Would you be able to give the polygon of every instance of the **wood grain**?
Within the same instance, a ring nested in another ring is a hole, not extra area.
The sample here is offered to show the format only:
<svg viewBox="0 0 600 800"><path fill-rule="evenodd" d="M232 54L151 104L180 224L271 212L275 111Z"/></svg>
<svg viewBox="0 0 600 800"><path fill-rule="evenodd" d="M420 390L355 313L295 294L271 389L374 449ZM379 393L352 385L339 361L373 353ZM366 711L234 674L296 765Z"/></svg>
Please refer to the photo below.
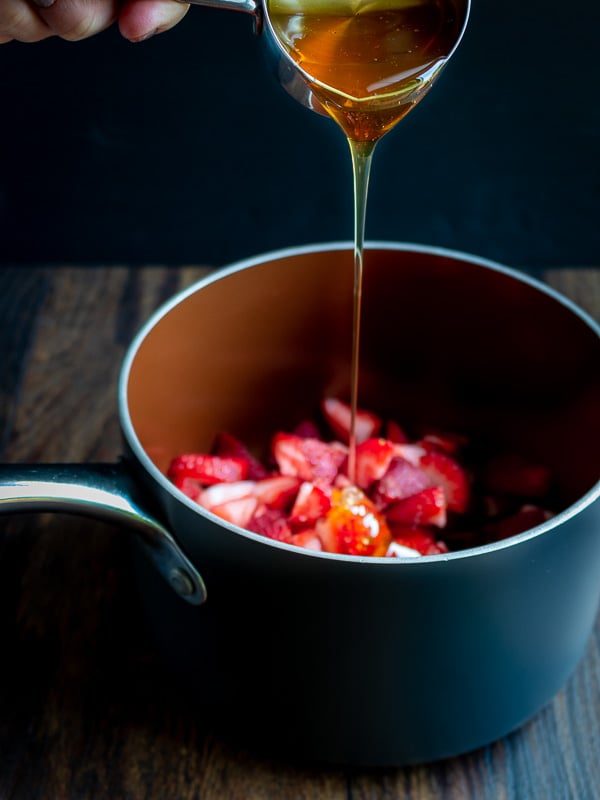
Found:
<svg viewBox="0 0 600 800"><path fill-rule="evenodd" d="M381 770L315 769L273 762L220 741L194 717L158 660L131 585L125 535L109 525L73 517L39 514L0 519L0 632L3 642L0 693L0 800L92 800L117 799L288 800L479 800L596 800L600 795L600 619L581 663L562 691L535 718L504 740L459 758L421 767ZM115 394L121 360L129 341L152 310L176 291L206 273L202 268L12 269L0 274L0 345L4 360L0 386L0 454L5 461L114 460L121 453ZM543 277L600 319L600 269L549 270Z"/></svg>

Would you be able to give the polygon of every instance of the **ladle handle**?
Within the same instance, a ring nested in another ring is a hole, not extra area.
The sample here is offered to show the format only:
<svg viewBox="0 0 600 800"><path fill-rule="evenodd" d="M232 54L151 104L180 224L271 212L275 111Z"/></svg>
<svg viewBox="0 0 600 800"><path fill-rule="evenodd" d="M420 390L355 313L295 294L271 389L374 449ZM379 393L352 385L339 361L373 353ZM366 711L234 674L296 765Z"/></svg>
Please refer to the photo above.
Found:
<svg viewBox="0 0 600 800"><path fill-rule="evenodd" d="M200 574L181 550L167 529L135 500L137 489L133 478L124 462L113 464L0 464L0 515L19 512L54 511L81 514L121 525L135 534L142 548L176 593L193 605L200 605L206 598L206 589Z"/></svg>

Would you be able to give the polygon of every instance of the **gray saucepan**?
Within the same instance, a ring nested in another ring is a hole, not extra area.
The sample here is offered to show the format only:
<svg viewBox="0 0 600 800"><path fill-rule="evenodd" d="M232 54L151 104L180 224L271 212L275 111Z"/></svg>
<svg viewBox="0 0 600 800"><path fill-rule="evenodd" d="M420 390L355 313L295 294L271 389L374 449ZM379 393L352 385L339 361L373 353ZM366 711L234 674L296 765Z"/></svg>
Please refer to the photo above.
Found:
<svg viewBox="0 0 600 800"><path fill-rule="evenodd" d="M228 429L261 455L276 429L286 430L313 412L325 395L347 395L350 371L353 255L348 242L292 248L249 259L217 271L175 297L152 316L130 346L121 371L117 404L126 448L121 462L113 465L4 465L0 472L0 512L57 509L102 516L135 533L134 561L141 597L162 653L201 714L211 715L227 736L290 759L356 765L405 765L461 754L504 736L535 714L565 683L585 649L597 612L600 593L600 331L595 321L557 292L515 270L463 253L415 245L368 243L363 296L360 404L411 425L424 422L468 433L489 446L523 451L550 467L557 479L557 515L537 527L501 541L469 549L421 558L369 559L308 551L247 532L202 509L171 484L164 471L178 453L209 449L216 432Z"/></svg>

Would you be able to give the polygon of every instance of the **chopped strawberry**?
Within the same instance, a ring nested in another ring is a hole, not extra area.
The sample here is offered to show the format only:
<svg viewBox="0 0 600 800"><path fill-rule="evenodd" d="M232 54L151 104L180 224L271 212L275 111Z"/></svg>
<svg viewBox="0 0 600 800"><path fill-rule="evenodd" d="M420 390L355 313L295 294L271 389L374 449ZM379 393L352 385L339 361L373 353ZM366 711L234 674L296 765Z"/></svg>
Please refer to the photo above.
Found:
<svg viewBox="0 0 600 800"><path fill-rule="evenodd" d="M309 438L322 439L321 432L314 421L308 419L302 421L293 429L292 433L303 438Z"/></svg>
<svg viewBox="0 0 600 800"><path fill-rule="evenodd" d="M518 509L514 514L499 520L491 522L484 526L483 531L488 541L496 541L508 538L536 527L552 517L552 513L538 506L531 504L525 504Z"/></svg>
<svg viewBox="0 0 600 800"><path fill-rule="evenodd" d="M256 498L249 496L246 496L231 500L212 506L210 510L216 515L231 523L243 528L247 527L251 520L258 506L258 502Z"/></svg>
<svg viewBox="0 0 600 800"><path fill-rule="evenodd" d="M309 525L313 526L322 517L326 515L331 506L331 495L318 486L310 482L303 482L299 489L288 520L291 527L295 529Z"/></svg>
<svg viewBox="0 0 600 800"><path fill-rule="evenodd" d="M322 402L322 410L325 418L334 435L344 443L348 443L350 438L351 420L351 409L350 405L332 397L327 397ZM377 435L381 427L381 419L371 412L357 408L355 422L355 437L357 444Z"/></svg>
<svg viewBox="0 0 600 800"><path fill-rule="evenodd" d="M244 443L230 433L222 431L216 436L212 451L217 456L240 458L246 460L248 464L247 478L258 480L267 477L268 471L262 463L252 455Z"/></svg>
<svg viewBox="0 0 600 800"><path fill-rule="evenodd" d="M376 481L383 477L388 469L395 454L396 445L386 439L380 438L370 438L360 443L356 448L356 466L355 483L362 489L368 489Z"/></svg>
<svg viewBox="0 0 600 800"><path fill-rule="evenodd" d="M315 551L323 551L323 546L321 540L314 530L308 530L295 534L293 534L290 539L290 543L303 548Z"/></svg>
<svg viewBox="0 0 600 800"><path fill-rule="evenodd" d="M395 456L391 461L387 470L380 480L376 482L370 494L380 509L393 502L416 494L430 485L428 476L420 469L404 459Z"/></svg>
<svg viewBox="0 0 600 800"><path fill-rule="evenodd" d="M489 461L484 473L484 482L490 491L501 494L509 494L524 498L529 497L537 498L544 497L550 491L552 483L552 472L544 466L533 462L517 454L501 454Z"/></svg>
<svg viewBox="0 0 600 800"><path fill-rule="evenodd" d="M403 459L416 466L419 466L420 460L426 453L428 451L420 445L407 443L394 443L394 449L395 455Z"/></svg>
<svg viewBox="0 0 600 800"><path fill-rule="evenodd" d="M448 548L443 541L435 539L434 535L427 529L419 527L392 526L391 530L394 542L405 547L418 551L421 555L433 555L448 552Z"/></svg>
<svg viewBox="0 0 600 800"><path fill-rule="evenodd" d="M338 442L326 443L317 439L299 437L291 434L279 433L274 436L272 444L274 457L280 470L283 475L295 476L303 480L323 484L332 484L341 466L347 460L347 448Z"/></svg>
<svg viewBox="0 0 600 800"><path fill-rule="evenodd" d="M391 441L398 444L404 444L409 442L409 439L403 428L394 420L388 420L386 424L386 438Z"/></svg>
<svg viewBox="0 0 600 800"><path fill-rule="evenodd" d="M388 506L385 513L388 523L398 523L409 526L427 526L431 525L441 528L445 527L447 521L446 508L446 499L444 489L438 486L424 489L416 494L397 501Z"/></svg>
<svg viewBox="0 0 600 800"><path fill-rule="evenodd" d="M224 457L213 455L194 453L192 454L183 454L173 459L168 470L168 476L173 480L185 478L191 478L205 485L236 481L246 478L248 474L248 463L246 459L237 457Z"/></svg>
<svg viewBox="0 0 600 800"><path fill-rule="evenodd" d="M260 535L279 541L287 542L291 541L291 531L287 521L287 515L283 512L277 509L264 508L253 516L247 524L247 529Z"/></svg>
<svg viewBox="0 0 600 800"><path fill-rule="evenodd" d="M192 500L197 501L202 491L202 487L200 483L192 478L184 477L176 477L173 481L176 487Z"/></svg>
<svg viewBox="0 0 600 800"><path fill-rule="evenodd" d="M433 450L441 451L451 455L455 455L468 444L468 437L459 434L445 431L443 432L437 432L431 431L423 435L418 444L428 451Z"/></svg>
<svg viewBox="0 0 600 800"><path fill-rule="evenodd" d="M429 478L431 486L441 486L445 492L448 510L463 514L468 507L470 496L470 488L468 479L465 472L458 462L451 457L441 452L433 451L423 455L419 460L419 467Z"/></svg>
<svg viewBox="0 0 600 800"><path fill-rule="evenodd" d="M296 496L302 481L295 476L279 475L275 475L255 482L253 489L253 493L265 506L285 510L289 510Z"/></svg>
<svg viewBox="0 0 600 800"><path fill-rule="evenodd" d="M215 484L211 486L204 488L197 497L197 501L203 506L211 510L216 506L246 497L251 497L254 495L255 481L236 481L229 483Z"/></svg>

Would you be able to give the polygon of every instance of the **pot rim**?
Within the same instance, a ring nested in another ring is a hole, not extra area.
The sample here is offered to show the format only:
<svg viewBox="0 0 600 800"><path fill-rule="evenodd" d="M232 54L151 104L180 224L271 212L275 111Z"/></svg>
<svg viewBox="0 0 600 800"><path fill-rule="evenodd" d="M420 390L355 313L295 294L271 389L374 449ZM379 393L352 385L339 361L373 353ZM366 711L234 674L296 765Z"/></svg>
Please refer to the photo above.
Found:
<svg viewBox="0 0 600 800"><path fill-rule="evenodd" d="M156 482L175 500L206 519L238 535L266 546L286 550L306 557L358 563L397 565L435 563L471 558L511 548L553 530L581 512L600 497L600 480L575 502L545 522L510 538L474 547L442 554L395 558L354 556L311 550L269 539L228 522L208 511L183 494L156 466L147 454L136 433L129 411L127 388L132 366L141 345L151 330L174 308L205 287L239 271L258 266L263 263L299 255L340 250L353 250L354 242L347 240L291 246L243 258L215 270L172 296L153 312L132 340L123 359L118 384L118 408L122 432L135 457ZM600 325L586 312L568 298L550 286L521 271L508 267L490 259L453 249L416 243L381 240L368 240L363 244L366 250L383 250L419 253L459 260L504 274L547 295L577 316L600 338Z"/></svg>

